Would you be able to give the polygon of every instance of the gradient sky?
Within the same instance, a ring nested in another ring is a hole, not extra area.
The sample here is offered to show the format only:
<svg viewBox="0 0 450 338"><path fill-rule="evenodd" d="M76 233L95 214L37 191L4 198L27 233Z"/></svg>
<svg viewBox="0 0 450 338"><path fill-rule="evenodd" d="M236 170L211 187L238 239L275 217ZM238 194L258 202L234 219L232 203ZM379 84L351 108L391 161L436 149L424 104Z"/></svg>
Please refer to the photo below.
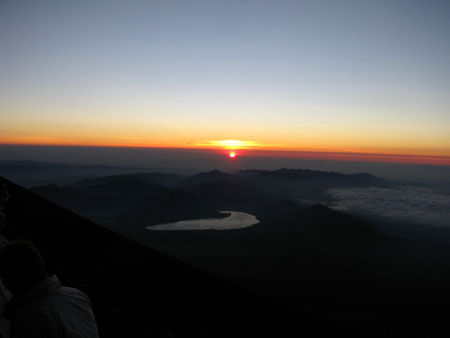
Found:
<svg viewBox="0 0 450 338"><path fill-rule="evenodd" d="M41 1L1 0L0 8L0 144L108 145L170 147L208 147L213 141L232 139L253 141L258 149L422 155L443 157L450 165L450 74L450 1L444 1L105 1Z"/></svg>

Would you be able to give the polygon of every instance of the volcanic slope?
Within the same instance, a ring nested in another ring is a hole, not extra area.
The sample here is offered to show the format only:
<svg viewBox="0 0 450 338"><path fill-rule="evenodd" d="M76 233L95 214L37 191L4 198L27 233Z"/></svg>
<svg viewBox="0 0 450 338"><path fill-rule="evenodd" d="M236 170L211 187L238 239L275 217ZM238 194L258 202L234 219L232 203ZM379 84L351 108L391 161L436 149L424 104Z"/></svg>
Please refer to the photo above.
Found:
<svg viewBox="0 0 450 338"><path fill-rule="evenodd" d="M33 241L42 252L46 260L49 272L58 274L63 284L79 288L87 293L91 298L98 323L101 337L257 337L268 334L275 336L299 335L307 337L325 337L351 333L333 324L316 318L311 315L265 299L224 282L213 276L111 231L58 206L11 182L0 177L0 182L8 191L9 199L5 204L7 224L1 233L9 240L26 238Z"/></svg>

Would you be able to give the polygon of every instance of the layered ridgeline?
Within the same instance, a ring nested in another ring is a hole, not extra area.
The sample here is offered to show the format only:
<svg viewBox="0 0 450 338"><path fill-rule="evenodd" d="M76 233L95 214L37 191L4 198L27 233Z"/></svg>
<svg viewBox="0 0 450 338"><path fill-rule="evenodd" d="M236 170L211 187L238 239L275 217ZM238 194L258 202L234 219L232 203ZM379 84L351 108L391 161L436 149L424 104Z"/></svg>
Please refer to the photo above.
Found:
<svg viewBox="0 0 450 338"><path fill-rule="evenodd" d="M43 186L32 189L37 193L142 243L150 247L175 257L253 292L266 296L286 307L305 309L328 320L358 331L360 335L411 337L437 337L449 335L450 271L449 232L442 228L394 223L386 220L361 218L333 210L322 204L333 204L333 197L327 190L331 188L357 188L398 189L398 184L367 174L345 175L337 173L294 169L282 169L274 171L247 170L229 174L216 170L191 176L172 176L168 179L162 174L155 180L155 174L119 175L84 181L64 186ZM231 210L250 213L260 220L258 224L247 228L223 231L149 231L148 227L156 224L191 219L222 217L221 210Z"/></svg>
<svg viewBox="0 0 450 338"><path fill-rule="evenodd" d="M2 234L10 240L21 238L32 240L42 252L48 264L48 270L52 273L57 273L64 284L80 288L91 296L101 337L256 337L268 334L275 336L286 336L290 334L297 336L314 337L334 336L350 332L305 312L260 297L224 282L211 275L124 237L58 206L0 177L0 183L6 187L9 197L5 207L7 222L6 228L2 229Z"/></svg>
<svg viewBox="0 0 450 338"><path fill-rule="evenodd" d="M366 187L373 186L379 187L396 186L392 182L367 174L344 175L338 173L296 169L282 169L273 171L248 170L230 174L216 170L187 177L182 175L158 173L145 173L109 176L95 179L86 179L63 186L53 184L31 188L34 192L45 198L104 225L116 229L145 226L188 219L215 217L223 217L217 210L252 210L265 203L281 200L287 200L306 205L332 202L332 196L327 193L327 189L332 188Z"/></svg>

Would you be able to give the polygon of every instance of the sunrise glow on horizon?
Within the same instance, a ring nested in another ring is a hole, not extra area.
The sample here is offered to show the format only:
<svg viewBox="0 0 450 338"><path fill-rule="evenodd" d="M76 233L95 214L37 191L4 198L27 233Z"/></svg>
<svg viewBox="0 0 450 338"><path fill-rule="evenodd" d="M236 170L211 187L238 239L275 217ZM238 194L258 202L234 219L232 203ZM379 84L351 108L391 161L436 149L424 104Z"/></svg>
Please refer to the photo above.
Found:
<svg viewBox="0 0 450 338"><path fill-rule="evenodd" d="M225 4L217 1L201 1L190 4L180 0L170 3L149 1L131 5L126 1L117 1L112 5L106 1L59 4L46 0L36 3L6 2L0 12L0 31L9 33L0 35L0 145L24 145L209 149L228 155L236 150L236 157L249 156L296 157L342 161L367 161L450 165L450 26L448 22L450 6L446 1L437 1L430 5L418 2L331 2L319 3L308 1L288 2L230 1Z"/></svg>
<svg viewBox="0 0 450 338"><path fill-rule="evenodd" d="M100 143L96 144L70 143L63 144L51 143L39 143L35 144L29 143L0 143L0 145L8 146L43 146L95 148L146 148L192 150L207 150L214 152L222 153L231 158L236 158L237 156L252 157L261 157L302 159L336 161L365 162L407 163L412 164L418 164L441 165L450 166L450 156L435 154L417 154L401 152L371 152L362 150L314 149L299 149L285 148L273 149L269 147L265 148L260 145L254 148L250 146L247 147L227 145L217 146L199 146L195 147L174 145L175 146L158 146L138 145L134 144L130 145L104 144ZM239 153L234 150L240 150Z"/></svg>

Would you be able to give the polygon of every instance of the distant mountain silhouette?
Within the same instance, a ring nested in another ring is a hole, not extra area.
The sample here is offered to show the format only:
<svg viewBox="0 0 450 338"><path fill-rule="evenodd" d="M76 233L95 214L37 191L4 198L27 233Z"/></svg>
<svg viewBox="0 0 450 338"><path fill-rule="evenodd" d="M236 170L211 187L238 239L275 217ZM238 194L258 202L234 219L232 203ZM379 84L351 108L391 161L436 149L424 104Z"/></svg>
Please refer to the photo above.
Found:
<svg viewBox="0 0 450 338"><path fill-rule="evenodd" d="M92 300L99 327L100 337L257 337L268 334L275 336L299 335L307 337L326 337L352 333L332 324L318 319L306 313L264 299L230 285L208 274L115 233L59 207L0 177L0 183L7 187L10 198L6 206L7 226L2 232L8 239L25 238L32 240L42 252L48 264L49 271L58 273L64 284L77 287L88 293Z"/></svg>
<svg viewBox="0 0 450 338"><path fill-rule="evenodd" d="M108 208L112 208L114 205L114 200L105 196L92 194L85 192L59 186L55 184L50 184L50 185L34 187L32 191L42 197L46 198L47 200L54 201L62 206L78 212L91 209Z"/></svg>
<svg viewBox="0 0 450 338"><path fill-rule="evenodd" d="M281 169L273 171L249 170L228 174L217 170L188 177L173 177L172 183L158 185L154 177L146 181L137 175L120 175L80 182L65 187L52 186L35 188L35 192L71 209L77 202L81 214L147 246L170 255L252 292L272 299L267 301L230 286L208 275L137 244L56 206L8 182L13 198L8 206L8 220L15 230L11 237L26 236L43 243L53 267L68 280L94 294L94 301L102 310L100 320L113 337L116 331L126 336L124 325L134 324L140 331L135 336L153 335L158 336L258 336L268 333L273 336L338 336L343 331L327 322L317 322L317 315L357 331L358 336L429 337L449 336L450 300L449 239L431 246L413 237L393 236L389 229L394 225L397 233L410 233L408 224L382 224L331 209L322 204L333 199L327 193L328 188L354 188L373 187L396 188L396 184L368 174L343 175L338 173L296 169ZM232 210L252 213L261 223L247 228L223 231L149 231L144 226L184 219L219 217L218 210ZM116 289L127 296L111 299ZM149 266L156 266L148 277ZM431 235L436 229L429 228L426 232ZM126 312L129 306L138 312ZM305 316L305 310L315 316ZM119 323L122 316L127 324ZM154 335L155 324L159 331Z"/></svg>
<svg viewBox="0 0 450 338"><path fill-rule="evenodd" d="M116 217L116 221L120 228L129 228L134 226L138 226L142 227L157 224L178 221L184 219L213 218L221 218L226 216L218 212L217 205L209 199L199 194L185 190L179 189L173 189L161 194L144 199L134 206L122 212Z"/></svg>
<svg viewBox="0 0 450 338"><path fill-rule="evenodd" d="M0 175L15 182L28 187L51 184L66 185L87 178L102 177L108 175L117 175L123 173L135 172L139 169L106 166L102 165L74 165L58 163L41 162L33 161L0 161Z"/></svg>
<svg viewBox="0 0 450 338"><path fill-rule="evenodd" d="M214 170L204 173L200 173L192 176L180 182L178 185L183 187L201 184L216 183L218 182L237 183L241 182L242 180L235 176L218 170Z"/></svg>
<svg viewBox="0 0 450 338"><path fill-rule="evenodd" d="M255 170L244 170L237 172L237 175L253 182L260 183L297 184L302 188L321 188L354 187L379 186L388 187L394 186L394 182L393 182L365 173L348 175L335 172L328 172L304 169L283 169L273 170L275 171Z"/></svg>
<svg viewBox="0 0 450 338"><path fill-rule="evenodd" d="M178 187L194 192L203 196L210 201L215 203L218 209L227 209L239 207L243 207L272 199L261 191L257 186L238 176L222 172L218 170L214 170L206 173L202 173L192 176L177 184Z"/></svg>
<svg viewBox="0 0 450 338"><path fill-rule="evenodd" d="M125 176L120 175L108 180L105 179L91 180L89 185L85 180L81 183L72 184L66 187L73 190L93 194L104 196L122 198L122 197L143 198L147 196L165 193L167 189L159 185L152 184L132 176Z"/></svg>
<svg viewBox="0 0 450 338"><path fill-rule="evenodd" d="M134 174L128 174L109 176L93 179L86 179L73 183L68 186L71 188L84 188L94 186L102 185L113 182L122 181L129 179L133 179L139 182L143 182L154 185L166 187L170 187L183 180L185 176L176 174L156 173L138 173Z"/></svg>
<svg viewBox="0 0 450 338"><path fill-rule="evenodd" d="M53 185L31 188L34 192L60 205L75 211L86 217L115 229L136 226L144 226L187 219L225 217L217 211L234 209L250 210L262 204L282 200L289 200L305 204L325 203L333 201L326 189L336 187L394 186L390 182L368 174L345 175L338 173L296 169L281 169L276 171L246 170L231 174L216 170L187 177L175 174L153 173L124 174L92 179L86 179L61 187Z"/></svg>

